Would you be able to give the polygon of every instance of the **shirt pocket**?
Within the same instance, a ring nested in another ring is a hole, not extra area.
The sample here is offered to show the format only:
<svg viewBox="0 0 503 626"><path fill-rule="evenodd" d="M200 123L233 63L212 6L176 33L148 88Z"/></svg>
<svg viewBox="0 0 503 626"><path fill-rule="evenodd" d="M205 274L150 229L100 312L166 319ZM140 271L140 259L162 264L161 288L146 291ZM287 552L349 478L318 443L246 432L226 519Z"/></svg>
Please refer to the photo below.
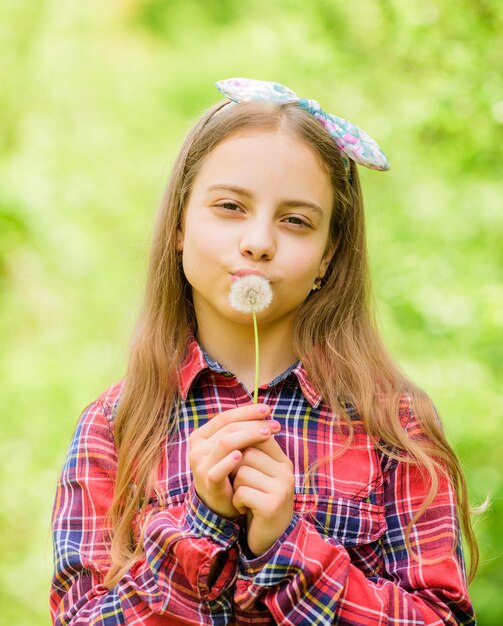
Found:
<svg viewBox="0 0 503 626"><path fill-rule="evenodd" d="M387 528L384 506L360 500L354 500L333 495L308 495L296 494L294 507L297 513L305 516L307 520L311 522L323 537L336 539L348 548L374 543L383 535Z"/></svg>

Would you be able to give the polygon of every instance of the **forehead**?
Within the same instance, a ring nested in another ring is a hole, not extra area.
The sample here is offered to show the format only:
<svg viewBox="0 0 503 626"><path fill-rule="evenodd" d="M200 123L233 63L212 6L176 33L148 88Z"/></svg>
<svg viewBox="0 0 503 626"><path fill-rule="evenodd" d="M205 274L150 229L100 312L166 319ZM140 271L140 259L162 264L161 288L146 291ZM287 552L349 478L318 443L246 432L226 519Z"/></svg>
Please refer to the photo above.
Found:
<svg viewBox="0 0 503 626"><path fill-rule="evenodd" d="M247 131L232 135L221 142L204 158L194 186L207 187L217 182L228 182L255 191L259 188L266 188L272 193L304 196L327 208L332 206L333 196L332 183L327 168L314 148L285 130L278 129L274 131Z"/></svg>

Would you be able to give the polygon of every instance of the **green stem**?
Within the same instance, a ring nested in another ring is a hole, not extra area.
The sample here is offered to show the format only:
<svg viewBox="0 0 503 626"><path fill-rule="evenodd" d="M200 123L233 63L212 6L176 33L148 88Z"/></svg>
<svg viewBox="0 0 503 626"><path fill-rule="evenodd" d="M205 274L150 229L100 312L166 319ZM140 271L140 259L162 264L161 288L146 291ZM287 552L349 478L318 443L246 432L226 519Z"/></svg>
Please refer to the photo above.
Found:
<svg viewBox="0 0 503 626"><path fill-rule="evenodd" d="M254 328L255 348L255 376L254 397L254 401L253 399L254 404L258 404L258 396L259 374L259 350L258 329L256 316L255 312L252 312Z"/></svg>

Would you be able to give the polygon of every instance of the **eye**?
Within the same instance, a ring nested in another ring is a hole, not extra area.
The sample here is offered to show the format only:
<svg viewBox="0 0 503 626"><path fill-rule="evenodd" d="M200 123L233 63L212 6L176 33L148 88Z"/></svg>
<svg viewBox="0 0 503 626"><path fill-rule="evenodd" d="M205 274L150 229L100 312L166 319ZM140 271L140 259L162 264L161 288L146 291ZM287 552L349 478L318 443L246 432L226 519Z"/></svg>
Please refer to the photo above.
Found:
<svg viewBox="0 0 503 626"><path fill-rule="evenodd" d="M237 203L230 201L223 201L225 202L218 203L216 206L225 210L225 211L234 212L241 210L241 208Z"/></svg>
<svg viewBox="0 0 503 626"><path fill-rule="evenodd" d="M297 227L302 228L312 228L312 226L310 222L306 219L302 217L293 215L295 216L287 216L284 220L286 223L291 224Z"/></svg>

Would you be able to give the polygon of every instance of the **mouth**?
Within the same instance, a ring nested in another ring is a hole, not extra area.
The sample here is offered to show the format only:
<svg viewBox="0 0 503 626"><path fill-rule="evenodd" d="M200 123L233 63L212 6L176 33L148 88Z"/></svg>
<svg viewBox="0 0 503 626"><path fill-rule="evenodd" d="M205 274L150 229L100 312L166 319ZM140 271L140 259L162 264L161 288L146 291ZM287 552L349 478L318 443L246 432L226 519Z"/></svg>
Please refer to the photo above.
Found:
<svg viewBox="0 0 503 626"><path fill-rule="evenodd" d="M271 282L264 274L257 270L247 269L241 269L243 270L238 270L234 272L231 272L231 278L233 281L245 276L252 275L260 276L269 282Z"/></svg>

